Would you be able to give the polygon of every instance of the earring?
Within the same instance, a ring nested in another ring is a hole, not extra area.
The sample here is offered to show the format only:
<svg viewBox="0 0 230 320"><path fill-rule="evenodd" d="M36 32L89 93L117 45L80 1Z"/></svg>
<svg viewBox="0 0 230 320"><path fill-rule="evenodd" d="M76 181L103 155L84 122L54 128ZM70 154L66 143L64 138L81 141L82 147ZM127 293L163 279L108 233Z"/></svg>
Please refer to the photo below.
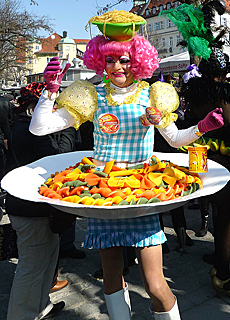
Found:
<svg viewBox="0 0 230 320"><path fill-rule="evenodd" d="M105 83L109 83L111 80L108 75L104 75L103 78L103 82Z"/></svg>
<svg viewBox="0 0 230 320"><path fill-rule="evenodd" d="M135 80L134 75L132 79L133 83L138 83L138 80Z"/></svg>

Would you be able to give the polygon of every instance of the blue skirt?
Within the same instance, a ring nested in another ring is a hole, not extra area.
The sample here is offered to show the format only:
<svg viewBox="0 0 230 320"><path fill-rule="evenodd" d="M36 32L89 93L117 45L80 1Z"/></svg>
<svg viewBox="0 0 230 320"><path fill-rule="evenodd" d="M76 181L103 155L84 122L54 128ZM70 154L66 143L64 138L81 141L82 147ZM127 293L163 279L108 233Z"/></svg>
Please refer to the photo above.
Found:
<svg viewBox="0 0 230 320"><path fill-rule="evenodd" d="M125 219L103 219L87 218L87 234L85 239L84 248L101 248L103 249L115 246L121 246L144 247L162 244L167 240L164 233L161 229L158 214L154 214L141 217Z"/></svg>

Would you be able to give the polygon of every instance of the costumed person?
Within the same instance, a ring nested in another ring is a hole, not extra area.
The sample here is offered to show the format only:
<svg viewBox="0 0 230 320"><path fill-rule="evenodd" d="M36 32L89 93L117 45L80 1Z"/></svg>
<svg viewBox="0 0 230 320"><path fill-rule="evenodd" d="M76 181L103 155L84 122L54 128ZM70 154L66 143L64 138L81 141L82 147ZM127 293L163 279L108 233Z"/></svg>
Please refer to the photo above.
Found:
<svg viewBox="0 0 230 320"><path fill-rule="evenodd" d="M100 77L106 71L104 79L107 83L103 86L94 86L86 81L77 81L72 84L58 96L57 92L66 69L57 78L59 84L55 83L56 75L61 71L60 64L57 58L53 58L44 70L44 75L47 85L33 113L30 130L33 134L42 135L72 126L79 127L81 123L89 120L94 122L94 148L92 160L96 166L104 166L106 162L114 160L116 165L125 168L131 164L139 164L147 161L152 156L154 141L154 124L171 146L177 147L187 144L197 139L199 135L224 125L221 108L214 110L196 125L182 131L178 130L174 122L178 117L172 112L177 109L179 104L178 96L174 88L169 84L157 82L151 86L141 79L151 78L153 73L158 67L159 60L156 49L143 37L132 34L137 22L145 22L142 17L121 10L109 12L99 17L94 17L92 23L101 22L103 35L96 36L89 41L84 56L84 63L87 68L94 70ZM110 319L117 320L126 320L131 319L131 310L128 289L123 277L123 246L130 246L135 247L138 263L144 286L152 302L150 309L156 320L168 319L179 320L180 316L177 301L170 289L164 277L162 267L162 251L161 244L165 242L166 238L160 226L158 215L154 214L128 219L102 219L88 218L87 231L85 242L85 247L99 249L102 262L104 294ZM131 34L127 40L126 34L119 31L119 24L125 22L129 16ZM111 22L115 21L115 27L110 34L105 20L109 17ZM52 113L54 99L57 99L59 109Z"/></svg>
<svg viewBox="0 0 230 320"><path fill-rule="evenodd" d="M13 228L17 234L18 261L11 289L7 316L7 320L47 319L53 316L64 308L66 302L62 301L53 304L50 300L49 293L56 291L64 287L68 284L67 280L57 281L60 235L51 231L50 216L54 218L60 211L51 207L47 204L22 200L7 193L6 200L6 210ZM76 139L76 130L73 128L69 128L60 132L39 137L34 135L29 132L29 126L33 110L38 101L45 83L39 83L34 82L20 89L21 96L18 99L19 104L17 122L13 127L9 137L8 146L9 144L7 163L8 171L35 161L43 157L66 152L74 151ZM74 222L75 216L71 215L71 223L67 226L70 227Z"/></svg>
<svg viewBox="0 0 230 320"><path fill-rule="evenodd" d="M183 4L177 10L164 12L173 22L177 26L183 37L182 45L187 47L190 53L192 65L189 71L183 77L184 82L181 91L189 110L187 118L191 122L195 123L204 117L210 112L216 108L222 108L225 126L208 133L205 136L211 139L213 146L208 152L208 158L219 163L230 170L229 154L230 140L230 85L225 79L229 69L229 56L223 52L223 37L227 31L226 26L220 26L216 29L215 18L215 13L222 15L225 11L224 2L215 1L205 1L200 7L195 4ZM230 181L226 186L218 192L208 197L208 201L212 204L214 233L215 254L211 255L214 265L210 271L213 286L219 298L222 291L226 292L230 295L230 271L229 267L230 257L230 213L229 209L230 203L229 197L230 191Z"/></svg>

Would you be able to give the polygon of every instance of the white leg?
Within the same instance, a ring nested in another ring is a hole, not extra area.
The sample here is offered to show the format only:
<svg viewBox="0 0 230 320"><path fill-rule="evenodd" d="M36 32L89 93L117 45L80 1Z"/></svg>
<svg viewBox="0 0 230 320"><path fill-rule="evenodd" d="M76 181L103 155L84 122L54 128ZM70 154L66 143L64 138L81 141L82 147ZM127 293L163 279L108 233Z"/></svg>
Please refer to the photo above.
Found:
<svg viewBox="0 0 230 320"><path fill-rule="evenodd" d="M131 308L129 294L128 290L128 286L127 283L125 288L119 291L109 295L104 294L110 320L131 320Z"/></svg>

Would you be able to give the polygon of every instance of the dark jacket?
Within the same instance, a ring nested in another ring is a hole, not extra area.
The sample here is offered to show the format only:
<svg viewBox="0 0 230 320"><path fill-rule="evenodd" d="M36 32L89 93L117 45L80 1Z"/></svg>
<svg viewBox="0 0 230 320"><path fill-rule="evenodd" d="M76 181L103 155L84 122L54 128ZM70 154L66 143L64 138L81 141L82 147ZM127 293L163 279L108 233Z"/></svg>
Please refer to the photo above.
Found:
<svg viewBox="0 0 230 320"><path fill-rule="evenodd" d="M4 135L4 139L8 139L10 134L10 129L13 123L13 118L14 120L13 113L13 105L10 101L5 98L1 96L0 97L0 126L1 130Z"/></svg>
<svg viewBox="0 0 230 320"><path fill-rule="evenodd" d="M17 124L13 128L9 140L9 148L7 160L7 167L9 171L20 166L26 165L43 157L68 152L75 151L76 136L77 132L73 127L63 130L60 132L43 136L35 136L29 131L30 117L25 115L21 115ZM50 205L43 203L39 203L22 200L7 194L6 205L6 212L11 215L20 216L42 217L51 215L53 210L57 211Z"/></svg>

